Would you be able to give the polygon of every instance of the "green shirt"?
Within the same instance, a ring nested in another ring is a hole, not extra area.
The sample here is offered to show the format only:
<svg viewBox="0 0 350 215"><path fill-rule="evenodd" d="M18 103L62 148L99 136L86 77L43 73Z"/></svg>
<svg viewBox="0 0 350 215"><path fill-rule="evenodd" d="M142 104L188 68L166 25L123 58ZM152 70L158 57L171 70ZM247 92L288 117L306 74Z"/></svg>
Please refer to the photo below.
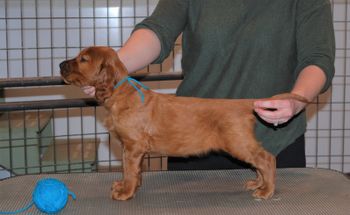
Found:
<svg viewBox="0 0 350 215"><path fill-rule="evenodd" d="M160 0L153 14L137 25L134 29L145 28L153 30L159 38L161 43L161 53L155 63L160 63L169 55L178 36L182 33L182 64L184 79L178 88L177 95L182 96L191 96L207 98L263 98L268 97L291 90L301 70L309 65L316 65L323 69L327 77L327 82L323 90L329 88L334 72L335 44L330 2L327 0ZM277 128L262 122L259 118L256 128L257 137L266 149L276 155L298 137L304 133L306 128L306 120L305 113L303 112L282 126Z"/></svg>

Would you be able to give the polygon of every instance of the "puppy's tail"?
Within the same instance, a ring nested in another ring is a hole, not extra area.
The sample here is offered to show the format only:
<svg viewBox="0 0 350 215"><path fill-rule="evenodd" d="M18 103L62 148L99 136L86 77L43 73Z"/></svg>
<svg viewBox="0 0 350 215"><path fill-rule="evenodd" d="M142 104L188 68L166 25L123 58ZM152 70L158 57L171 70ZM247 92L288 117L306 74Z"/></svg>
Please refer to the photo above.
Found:
<svg viewBox="0 0 350 215"><path fill-rule="evenodd" d="M273 99L277 99L275 100L284 99L294 99L307 104L312 103L309 100L302 96L292 93L282 93L284 94L279 94L272 97L270 98Z"/></svg>

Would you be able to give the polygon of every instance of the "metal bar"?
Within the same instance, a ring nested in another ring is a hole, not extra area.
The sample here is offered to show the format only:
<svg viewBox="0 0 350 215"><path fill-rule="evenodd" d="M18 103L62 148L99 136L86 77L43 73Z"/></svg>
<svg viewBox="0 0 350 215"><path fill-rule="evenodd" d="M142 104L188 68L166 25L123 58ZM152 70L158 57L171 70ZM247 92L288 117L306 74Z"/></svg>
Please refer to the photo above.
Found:
<svg viewBox="0 0 350 215"><path fill-rule="evenodd" d="M93 111L94 115L93 113L94 118L93 116L94 122L94 140L95 156L95 161L96 169L97 173L99 171L99 167L98 163L99 161L98 152L97 135L97 108L95 107L94 106ZM84 133L87 135L89 134Z"/></svg>
<svg viewBox="0 0 350 215"><path fill-rule="evenodd" d="M108 0L107 0L106 5L107 3L106 7L107 11L106 10L107 14L107 24L106 22L107 26L107 33L106 31L107 35L107 46L110 46L110 3L109 5L110 1Z"/></svg>
<svg viewBox="0 0 350 215"><path fill-rule="evenodd" d="M42 136L41 119L40 114L40 110L37 110L36 112L36 116L38 124L37 127L38 131L41 131L37 133L39 137L36 139L38 140L39 154L42 155L43 153L42 154L43 149ZM42 159L39 159L39 173L40 173L44 172L41 170L43 170L42 165ZM29 140L27 136L27 141Z"/></svg>
<svg viewBox="0 0 350 215"><path fill-rule="evenodd" d="M39 56L40 54L38 46L39 48L39 21L37 18L35 21L35 35L36 39L35 44L36 57L35 62L36 60L37 77L41 76L40 75L40 69ZM35 0L35 9L34 7L35 13L35 17L38 17L38 0Z"/></svg>
<svg viewBox="0 0 350 215"><path fill-rule="evenodd" d="M11 121L11 113L7 113L8 124L9 132L9 160L10 158L9 162L9 166L10 164L9 168L11 172L13 172L14 164L13 157L14 155L13 150L14 150L13 148L12 131L13 133L11 125L12 124Z"/></svg>
<svg viewBox="0 0 350 215"><path fill-rule="evenodd" d="M54 75L54 61L53 57L54 55L54 51L52 48L52 46L53 48L55 43L54 30L55 30L54 25L55 25L53 15L54 17L54 7L53 2L54 1L50 0L49 5L50 3L50 43L51 49L50 47L50 55L52 59L50 59L51 69L51 77L55 76ZM67 43L67 32L65 29L65 36L64 34L65 40L66 45ZM65 28L67 24L67 19L65 17ZM65 15L66 13L66 8L64 11Z"/></svg>
<svg viewBox="0 0 350 215"><path fill-rule="evenodd" d="M96 8L96 4L95 0L93 0L92 4L93 3L92 9L93 9L92 13L93 11L93 20L92 18L93 22L93 28L92 26L93 30L93 44L96 45L96 33L99 33L97 32L96 31L96 10L95 12Z"/></svg>
<svg viewBox="0 0 350 215"><path fill-rule="evenodd" d="M52 109L51 112L52 110L52 133L53 131L52 140L53 152L54 172L57 172L57 164L56 147L56 137L57 139L56 130L56 118L55 113L57 112Z"/></svg>
<svg viewBox="0 0 350 215"><path fill-rule="evenodd" d="M63 85L64 83L64 81L59 77L36 77L34 78L16 78L0 79L0 88L20 87L43 86L58 85Z"/></svg>
<svg viewBox="0 0 350 215"><path fill-rule="evenodd" d="M81 144L81 149L80 147L81 153L81 157L82 163L86 163L85 162L85 158L84 160L85 155L83 154L85 154L84 145L84 122L83 117L84 117L83 113L83 109L81 106L80 111L80 124L81 140L80 138ZM83 172L85 172L84 164L82 164L82 166L81 167Z"/></svg>
<svg viewBox="0 0 350 215"><path fill-rule="evenodd" d="M330 109L328 113L329 115L329 122L328 120L329 125L328 136L329 136L328 141L328 160L328 164L327 168L330 169L332 165L332 156L331 158L332 152L332 128L332 115L333 109L332 111L333 106L332 101L333 103L333 90L331 86L329 90L330 92L330 96L329 100L330 102L329 107ZM332 20L334 20L334 4L333 0L331 0L331 4Z"/></svg>
<svg viewBox="0 0 350 215"><path fill-rule="evenodd" d="M64 85L65 84L61 77L56 76L58 77L46 77L24 78L16 78L0 79L0 88L22 87L44 86L60 85ZM176 80L182 80L184 76L180 73L164 73L160 74L138 74L130 75L137 80L142 81L155 81Z"/></svg>
<svg viewBox="0 0 350 215"><path fill-rule="evenodd" d="M82 48L83 35L82 32L82 5L81 0L79 0L78 2L78 6L79 10L78 8L79 26L79 47L78 47L80 51ZM67 51L70 47L69 48L68 43L66 48L65 46L66 50L66 54L67 56Z"/></svg>
<svg viewBox="0 0 350 215"><path fill-rule="evenodd" d="M5 51L19 51L23 49L24 50L34 50L38 49L39 50L56 49L60 49L69 48L76 49L81 48L77 45L69 45L65 46L57 45L54 47L46 46L42 45L41 47L33 47L15 48L17 47L9 48L0 48L0 50ZM342 47L337 47L336 50L338 51L342 51L347 50L346 48ZM112 45L109 47L114 48L120 48L122 44L120 45ZM80 29L88 30L93 29L92 27L83 27ZM50 30L50 28L45 28L41 27L43 28L36 28L39 30ZM94 28L98 30L101 29L105 29L105 27L100 27L98 26ZM72 27L71 27L67 27L66 30L77 29ZM122 29L119 27L110 27L110 29ZM37 30L34 28L25 28L25 30ZM57 30L65 30L65 28L54 28ZM21 29L11 28L11 30L17 30L19 31ZM180 45L179 43L175 43L175 46L179 46ZM347 23L345 22L340 22L345 24ZM1 31L7 31L5 30L0 30ZM89 46L85 46L83 47L87 47ZM98 19L98 17L95 18Z"/></svg>
<svg viewBox="0 0 350 215"><path fill-rule="evenodd" d="M71 169L70 148L70 120L71 119L69 113L69 108L66 108L67 121L65 122L67 122L66 126L67 140L66 138L67 142L67 157L68 169L68 173L71 173Z"/></svg>
<svg viewBox="0 0 350 215"><path fill-rule="evenodd" d="M9 1L5 0L5 7L4 11L5 15L5 28L6 34L5 38L6 42L6 46L4 50L6 51L6 71L7 77L10 77L10 68L9 51L10 46L9 43L9 32L8 13L8 2Z"/></svg>
<svg viewBox="0 0 350 215"><path fill-rule="evenodd" d="M148 16L140 15L135 16L133 15L124 15L122 16L110 16L110 18L116 18L116 19L121 18L134 19L132 18L142 19ZM27 16L22 18L24 20L34 19L41 20L47 20L53 17L47 16L36 17L34 16ZM61 20L63 20L67 18L70 19L79 19L79 17L77 16L66 16L68 17L62 16L55 16L54 19ZM0 17L0 20L14 20L18 19L18 17ZM334 23L344 23L349 21L343 20L334 20ZM85 15L85 16L81 18L88 19L94 19L94 18L93 14L92 16L89 16ZM100 17L96 16L95 19L105 19L105 17ZM88 1L86 0L80 0L83 1ZM149 0L145 1L148 2L149 2ZM344 0L347 1L349 0ZM11 1L13 0L9 0ZM57 1L59 0L55 0ZM134 0L136 1L138 0ZM337 0L339 1L341 0ZM14 29L16 29L15 27ZM346 2L345 3L346 5Z"/></svg>
<svg viewBox="0 0 350 215"><path fill-rule="evenodd" d="M29 110L45 109L60 108L65 108L82 107L97 106L98 104L96 100L92 98L83 98L81 99L74 99L52 100L36 101L20 102L10 102L0 103L0 112L5 111L10 111Z"/></svg>
<svg viewBox="0 0 350 215"><path fill-rule="evenodd" d="M21 47L21 63L22 77L25 77L25 73L24 58L24 49L23 51L24 45L24 26L23 21L24 23L23 16L23 1L21 1L20 4L20 25L21 31L20 29L21 41L20 40Z"/></svg>
<svg viewBox="0 0 350 215"><path fill-rule="evenodd" d="M68 9L67 5L67 3L68 5L67 0L65 0L64 3L64 8L65 8L64 12L65 22L64 26L65 36L64 34L65 38L65 44L69 44L68 39L69 41L68 34L68 27L69 19L67 19L67 7ZM69 49L65 48L65 59L69 58L68 57L68 50ZM55 70L55 69L53 65L54 59L52 59L52 77L54 73L53 71ZM50 56L53 57L53 55ZM53 48L52 51L53 53Z"/></svg>
<svg viewBox="0 0 350 215"><path fill-rule="evenodd" d="M347 97L347 87L349 87L349 85L347 83L347 79L346 68L348 68L347 65L347 60L344 60L344 78L343 97L343 102L344 100L343 107L343 118L342 127L343 129L342 134L343 138L342 139L342 143L341 148L343 155L345 154L346 143L345 140L346 116L346 106L345 102ZM346 21L345 25L344 38L345 38L344 45L345 49L344 54L344 58L347 59L348 35L348 24ZM344 16L345 21L349 20L350 16L348 16L348 7L349 5L347 0L345 3L345 18ZM341 171L344 172L345 166L345 157L343 156L341 159L342 166L341 167Z"/></svg>
<svg viewBox="0 0 350 215"><path fill-rule="evenodd" d="M27 133L26 116L26 112L24 109L22 113L23 117L23 137L24 137L23 141L24 157L24 161L25 173L27 176L29 167L28 163L28 159L29 159L27 154L28 150L28 146Z"/></svg>

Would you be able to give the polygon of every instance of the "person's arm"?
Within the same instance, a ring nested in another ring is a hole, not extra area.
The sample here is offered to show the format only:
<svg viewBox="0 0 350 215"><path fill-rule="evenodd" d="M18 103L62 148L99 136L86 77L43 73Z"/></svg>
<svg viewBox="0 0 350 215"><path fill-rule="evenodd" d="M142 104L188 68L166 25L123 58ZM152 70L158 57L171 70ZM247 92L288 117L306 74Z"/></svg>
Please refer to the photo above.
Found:
<svg viewBox="0 0 350 215"><path fill-rule="evenodd" d="M291 93L294 93L304 97L309 101L313 101L318 94L326 91L329 87L334 74L335 44L334 33L330 2L327 0L309 0L307 1L300 1L297 6L296 32L297 52L296 78L293 89L291 89ZM255 102L255 111L265 121L276 125L284 123L300 112L304 108L306 104L295 100L273 100L275 101ZM266 108L276 109L276 111L268 111Z"/></svg>
<svg viewBox="0 0 350 215"><path fill-rule="evenodd" d="M151 16L136 25L134 30L127 42L117 52L120 59L130 73L143 68L151 63L161 63L169 54L172 50L176 39L183 30L187 22L188 4L189 4L188 0L160 0ZM93 96L95 92L94 87L88 86L82 88L85 94Z"/></svg>
<svg viewBox="0 0 350 215"><path fill-rule="evenodd" d="M160 41L157 36L152 30L146 29L137 29L131 36L127 41L124 46L117 51L119 57L121 61L125 66L129 73L135 72L135 71L143 68L151 63L156 59L157 59L160 53L161 47Z"/></svg>
<svg viewBox="0 0 350 215"><path fill-rule="evenodd" d="M302 70L302 72L300 73L291 93L293 93L302 96L308 100L309 101L313 101L319 94L324 87L326 83L326 76L323 70L317 66L313 65L310 65Z"/></svg>

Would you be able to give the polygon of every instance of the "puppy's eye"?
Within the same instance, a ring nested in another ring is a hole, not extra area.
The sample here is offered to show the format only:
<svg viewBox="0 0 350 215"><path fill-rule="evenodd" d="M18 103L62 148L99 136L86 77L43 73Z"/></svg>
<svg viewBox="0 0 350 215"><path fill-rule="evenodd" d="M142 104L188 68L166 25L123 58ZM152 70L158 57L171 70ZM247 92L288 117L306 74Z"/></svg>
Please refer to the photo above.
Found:
<svg viewBox="0 0 350 215"><path fill-rule="evenodd" d="M83 55L83 56L80 57L80 62L83 62L81 63L86 62L89 60L88 57Z"/></svg>

